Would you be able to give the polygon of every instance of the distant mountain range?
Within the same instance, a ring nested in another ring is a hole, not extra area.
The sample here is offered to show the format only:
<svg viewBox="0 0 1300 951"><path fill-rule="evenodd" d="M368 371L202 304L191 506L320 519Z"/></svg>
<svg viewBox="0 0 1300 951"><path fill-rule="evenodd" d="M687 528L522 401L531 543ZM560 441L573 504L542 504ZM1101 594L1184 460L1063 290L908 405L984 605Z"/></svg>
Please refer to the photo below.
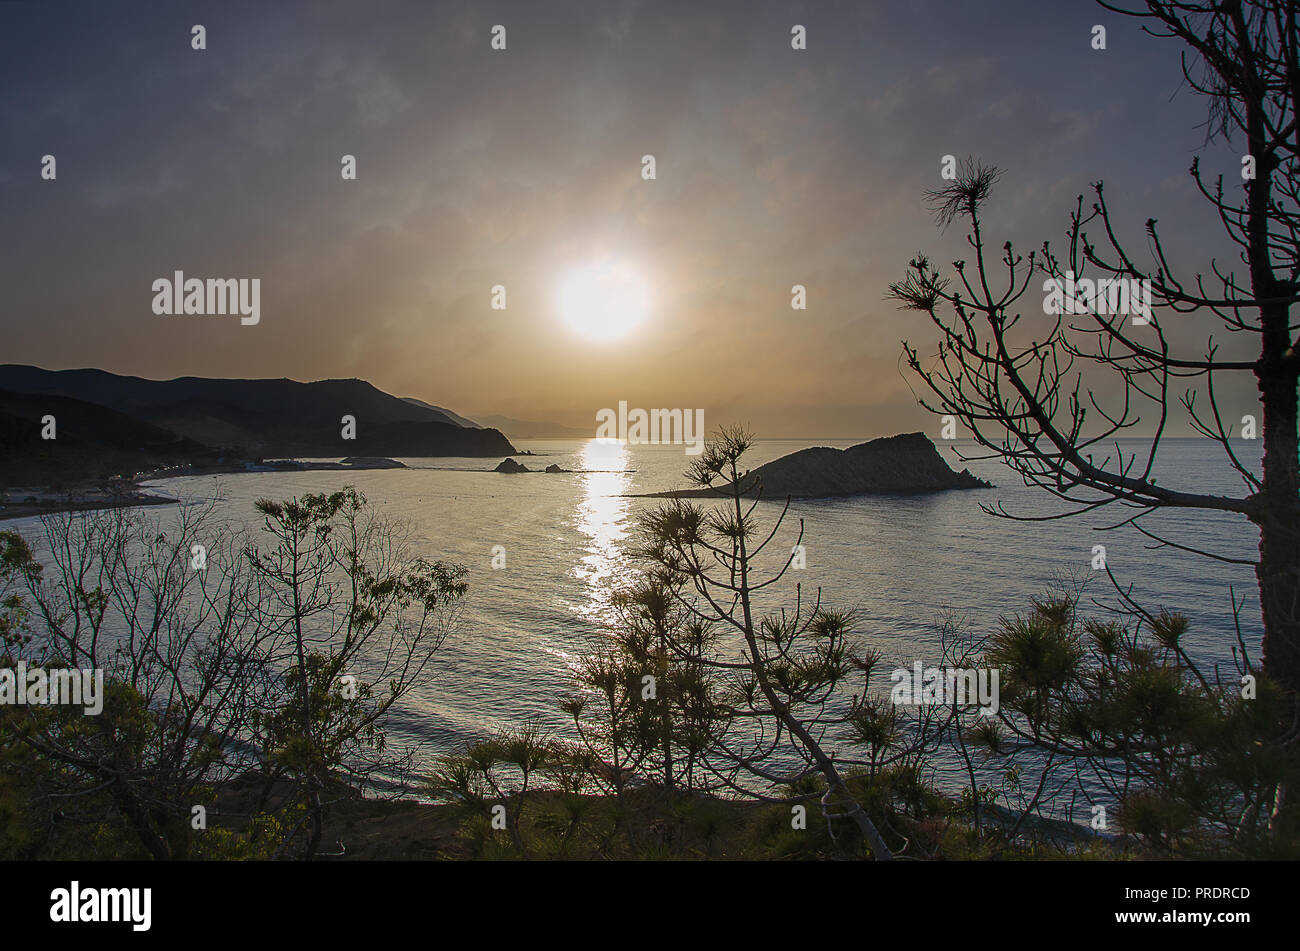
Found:
<svg viewBox="0 0 1300 951"><path fill-rule="evenodd" d="M590 438L594 430L570 427L548 421L521 420L502 415L485 414L475 416L477 421L459 415L448 409L430 404L415 398L405 397L406 402L440 413L456 424L467 427L492 428L497 429L508 437L521 438Z"/></svg>
<svg viewBox="0 0 1300 951"><path fill-rule="evenodd" d="M479 415L475 417L484 425L498 429L507 436L524 439L535 438L591 438L595 431L595 423L588 430L560 425L554 422L521 420L499 415Z"/></svg>
<svg viewBox="0 0 1300 951"><path fill-rule="evenodd" d="M437 413L456 425L468 428L487 428L448 409L430 404L421 400L410 397L404 397L403 400L408 403Z"/></svg>
<svg viewBox="0 0 1300 951"><path fill-rule="evenodd" d="M11 485L56 478L68 482L174 464L215 464L218 459L300 456L504 456L517 452L506 437L495 428L477 428L457 415L422 402L394 397L357 378L303 383L285 379L246 380L187 377L164 381L118 375L95 369L52 371L24 365L0 365L0 478ZM57 439L41 439L42 418L55 416ZM343 416L355 418L355 439L342 439Z"/></svg>

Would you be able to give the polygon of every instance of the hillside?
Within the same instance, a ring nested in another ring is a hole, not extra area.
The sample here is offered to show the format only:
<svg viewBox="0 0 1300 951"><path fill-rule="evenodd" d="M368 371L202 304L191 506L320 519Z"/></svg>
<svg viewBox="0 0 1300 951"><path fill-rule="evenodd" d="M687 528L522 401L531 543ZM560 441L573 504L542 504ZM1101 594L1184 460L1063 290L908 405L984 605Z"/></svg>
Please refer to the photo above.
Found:
<svg viewBox="0 0 1300 951"><path fill-rule="evenodd" d="M521 420L499 415L478 415L477 419L481 420L484 425L492 426L508 436L521 439L540 438L591 438L595 431L595 424L589 429L579 429L548 421Z"/></svg>
<svg viewBox="0 0 1300 951"><path fill-rule="evenodd" d="M394 397L359 379L333 380L303 383L286 379L217 379L186 377L163 381L122 376L95 369L52 371L30 366L4 365L0 367L0 389L41 397L61 397L104 407L228 455L277 456L407 455L412 456L496 456L516 452L507 439L495 429L465 429L437 409ZM355 417L357 440L341 439L343 416ZM125 444L115 448L131 451Z"/></svg>
<svg viewBox="0 0 1300 951"><path fill-rule="evenodd" d="M216 454L207 447L167 430L102 406L62 396L36 396L0 390L0 486L66 484L84 481L98 481L177 464L216 462ZM42 439L42 419L49 414L55 418L55 439Z"/></svg>
<svg viewBox="0 0 1300 951"><path fill-rule="evenodd" d="M431 404L413 397L402 397L404 402L433 411L445 417L447 421L466 428L483 428L477 423L446 408Z"/></svg>

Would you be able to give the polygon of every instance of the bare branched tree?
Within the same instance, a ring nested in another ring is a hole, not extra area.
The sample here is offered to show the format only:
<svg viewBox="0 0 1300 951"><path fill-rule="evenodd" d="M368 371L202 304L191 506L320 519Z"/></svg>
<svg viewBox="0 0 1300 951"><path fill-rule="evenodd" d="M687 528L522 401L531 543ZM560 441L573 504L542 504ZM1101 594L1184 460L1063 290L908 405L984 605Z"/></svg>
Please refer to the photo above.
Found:
<svg viewBox="0 0 1300 951"><path fill-rule="evenodd" d="M105 695L101 714L83 717L80 708L17 706L9 724L15 736L46 765L43 794L67 805L102 794L138 848L155 859L179 858L191 847L191 806L207 802L210 789L256 764L252 748L246 741L255 711L273 698L272 672L259 611L261 587L246 563L241 536L214 522L212 506L184 506L167 531L159 521L124 509L44 515L39 538L43 561L16 532L0 533L0 588L5 604L22 611L24 641L11 644L10 657L48 668L78 668L103 674ZM208 562L202 570L195 570L191 551L203 544Z"/></svg>
<svg viewBox="0 0 1300 951"><path fill-rule="evenodd" d="M1008 241L995 259L982 229L981 210L1000 171L968 162L953 182L929 196L942 223L966 220L975 267L955 261L955 277L946 277L922 254L912 261L905 279L891 286L891 296L928 315L943 334L934 358L904 342L905 359L930 392L921 401L934 412L959 417L978 443L1009 463L1026 481L1071 504L1059 518L1118 502L1133 511L1123 519L1160 545L1199 550L1163 537L1142 519L1159 510L1184 509L1244 515L1259 533L1258 561L1199 551L1222 561L1255 567L1263 615L1262 670L1294 694L1300 690L1300 475L1297 460L1297 359L1292 312L1300 286L1300 167L1300 27L1290 0L1148 1L1141 10L1115 10L1144 19L1146 31L1186 43L1183 72L1192 89L1209 99L1210 139L1244 140L1243 188L1234 196L1220 177L1208 183L1194 161L1189 173L1238 251L1244 275L1212 258L1205 270L1187 276L1169 260L1155 219L1146 222L1150 259L1142 264L1122 240L1099 182L1088 208L1080 196L1063 249L1018 255ZM1152 474L1172 417L1183 415L1197 431L1218 442L1245 486L1239 495L1217 495L1192 486L1166 485ZM1263 462L1257 470L1239 456L1220 400L1227 374L1252 375L1262 401ZM1201 352L1177 353L1169 330L1197 319L1217 320L1228 333L1257 336L1258 358L1226 359L1212 334ZM1150 426L1150 447L1127 454L1114 439ZM1117 375L1120 387L1097 385L1092 373ZM1044 276L1043 291L1056 286L1055 303L1036 294ZM1149 307L1143 291L1135 307L1129 289L1150 288Z"/></svg>

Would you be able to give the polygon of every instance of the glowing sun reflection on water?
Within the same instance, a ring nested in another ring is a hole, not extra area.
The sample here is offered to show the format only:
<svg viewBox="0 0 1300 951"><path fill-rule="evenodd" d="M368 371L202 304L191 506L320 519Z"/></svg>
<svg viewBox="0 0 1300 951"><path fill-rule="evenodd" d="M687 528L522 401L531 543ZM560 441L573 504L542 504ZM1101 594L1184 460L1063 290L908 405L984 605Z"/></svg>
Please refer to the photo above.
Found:
<svg viewBox="0 0 1300 951"><path fill-rule="evenodd" d="M585 543L574 572L585 583L588 596L586 603L578 609L579 613L597 623L609 621L612 613L609 604L611 592L622 583L627 564L621 545L631 532L629 499L622 497L630 487L627 444L613 439L591 439L581 453L584 493L577 509L577 528Z"/></svg>

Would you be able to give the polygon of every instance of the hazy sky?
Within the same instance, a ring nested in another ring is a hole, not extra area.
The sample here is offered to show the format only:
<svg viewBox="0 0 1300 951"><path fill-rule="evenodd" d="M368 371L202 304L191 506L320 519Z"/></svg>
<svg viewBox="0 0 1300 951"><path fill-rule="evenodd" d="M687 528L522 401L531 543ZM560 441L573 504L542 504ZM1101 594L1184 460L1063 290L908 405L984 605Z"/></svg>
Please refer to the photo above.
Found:
<svg viewBox="0 0 1300 951"><path fill-rule="evenodd" d="M218 3L0 4L0 272L5 361L59 368L93 366L138 376L361 377L388 391L457 409L591 426L600 407L703 407L707 426L743 419L762 435L869 436L937 426L914 402L900 367L900 338L932 347L938 337L924 316L897 310L884 294L919 248L945 264L963 251L961 229L939 234L921 193L938 185L941 155L976 155L1008 170L987 212L992 241L1012 238L1027 251L1064 234L1075 195L1101 177L1137 252L1147 247L1140 224L1154 216L1188 266L1203 266L1224 240L1185 172L1204 140L1205 104L1181 85L1178 44L1141 35L1137 24L1082 0L1011 2L640 2L636 1ZM641 275L652 297L649 317L627 338L596 343L573 332L558 311L558 286L571 271L610 255ZM188 276L261 278L261 323L242 327L237 318L155 316L151 283L180 269ZM1237 156L1217 146L1202 157L1208 169L1237 175ZM807 285L808 310L790 309L793 283ZM1108 50L1092 50L1090 28L1108 25ZM791 25L806 25L808 50L791 50ZM341 155L357 156L357 180L340 178ZM42 155L56 156L57 180L40 180ZM191 25L205 25L207 50L191 50ZM489 48L494 24L507 27L507 50ZM507 287L507 309L490 308L492 285ZM655 155L657 180L641 179L641 156Z"/></svg>

